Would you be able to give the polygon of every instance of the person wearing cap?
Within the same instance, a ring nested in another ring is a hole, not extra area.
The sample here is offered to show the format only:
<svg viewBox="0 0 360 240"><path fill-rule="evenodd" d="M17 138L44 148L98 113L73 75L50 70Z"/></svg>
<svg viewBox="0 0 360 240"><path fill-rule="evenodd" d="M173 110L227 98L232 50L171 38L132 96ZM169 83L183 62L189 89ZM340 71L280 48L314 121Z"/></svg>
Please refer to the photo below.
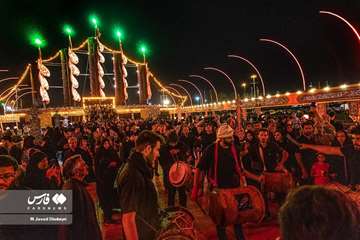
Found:
<svg viewBox="0 0 360 240"><path fill-rule="evenodd" d="M225 124L220 126L217 132L217 140L206 148L203 156L196 167L193 190L191 196L192 200L196 200L198 196L201 172L206 173L212 189L226 189L237 188L241 186L241 179L243 175L258 181L262 181L262 179L241 168L240 159L240 150L234 145L234 130L229 125ZM241 224L234 224L234 230L237 240L241 240L245 239ZM216 227L219 240L227 239L226 232L226 226L218 225Z"/></svg>

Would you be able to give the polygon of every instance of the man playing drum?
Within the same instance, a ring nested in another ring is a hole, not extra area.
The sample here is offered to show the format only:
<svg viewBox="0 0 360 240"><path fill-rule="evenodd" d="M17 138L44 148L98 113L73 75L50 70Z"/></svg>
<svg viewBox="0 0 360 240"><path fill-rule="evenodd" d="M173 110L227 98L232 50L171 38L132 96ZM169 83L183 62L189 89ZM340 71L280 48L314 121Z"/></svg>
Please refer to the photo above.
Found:
<svg viewBox="0 0 360 240"><path fill-rule="evenodd" d="M187 202L186 190L185 186L175 187L170 183L169 178L169 173L170 169L175 162L181 161L186 162L187 158L186 154L187 150L185 145L178 141L178 137L175 131L173 131L168 135L167 143L160 148L159 162L163 170L164 175L163 182L164 180L164 185L168 192L168 206L175 206L175 196L177 191L179 194L179 201L181 206L186 208Z"/></svg>
<svg viewBox="0 0 360 240"><path fill-rule="evenodd" d="M266 173L273 173L277 171L285 171L284 165L288 158L288 153L276 144L269 140L269 131L266 129L260 129L258 133L258 138L259 142L251 145L249 149L248 156L246 157L247 161L244 162L245 168L252 172L254 174L262 176ZM285 193L279 194L277 196L280 203L285 197ZM269 209L267 203L267 217L270 217ZM261 189L261 186L256 186L260 189ZM267 195L266 192L264 194L265 197ZM270 179L265 178L265 181ZM267 175L271 177L271 174ZM256 182L255 185L259 185ZM268 189L264 189L264 191Z"/></svg>
<svg viewBox="0 0 360 240"><path fill-rule="evenodd" d="M217 134L217 141L209 146L200 160L197 166L194 179L194 184L191 196L192 200L196 200L198 196L200 181L201 171L206 173L212 189L215 190L240 188L241 179L243 174L250 178L258 181L262 181L262 177L258 177L248 172L242 170L239 157L240 156L240 152L235 146L233 142L235 137L233 137L234 131L230 126L226 124L219 127ZM217 223L217 235L220 240L227 239L225 229L227 225ZM243 233L241 223L236 223L234 226L234 230L236 237L236 239L241 240L245 239Z"/></svg>

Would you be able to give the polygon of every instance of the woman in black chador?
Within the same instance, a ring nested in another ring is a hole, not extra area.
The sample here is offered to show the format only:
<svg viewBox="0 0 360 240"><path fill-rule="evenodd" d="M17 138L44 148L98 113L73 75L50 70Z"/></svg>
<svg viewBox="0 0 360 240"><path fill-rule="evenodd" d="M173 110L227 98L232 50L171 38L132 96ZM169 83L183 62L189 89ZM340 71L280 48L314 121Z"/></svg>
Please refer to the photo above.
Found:
<svg viewBox="0 0 360 240"><path fill-rule="evenodd" d="M96 153L95 158L95 168L97 188L97 192L99 199L100 205L104 213L104 223L112 223L112 209L114 204L115 196L115 192L113 187L115 178L120 164L120 159L118 155L111 145L110 140L105 139Z"/></svg>

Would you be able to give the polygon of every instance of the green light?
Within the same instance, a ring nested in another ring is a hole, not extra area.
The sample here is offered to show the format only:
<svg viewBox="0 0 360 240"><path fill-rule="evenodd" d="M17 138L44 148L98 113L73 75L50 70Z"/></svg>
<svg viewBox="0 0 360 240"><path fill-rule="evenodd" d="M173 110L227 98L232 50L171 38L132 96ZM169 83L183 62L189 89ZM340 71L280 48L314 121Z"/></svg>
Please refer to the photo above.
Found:
<svg viewBox="0 0 360 240"><path fill-rule="evenodd" d="M64 33L68 35L69 36L70 36L74 35L74 31L72 27L71 26L66 24L67 25L64 25L63 29Z"/></svg>
<svg viewBox="0 0 360 240"><path fill-rule="evenodd" d="M113 28L114 38L121 41L122 39L123 41L124 35L124 31L122 30L123 29L117 26L116 26Z"/></svg>
<svg viewBox="0 0 360 240"><path fill-rule="evenodd" d="M31 40L31 44L39 48L41 48L45 46L46 44L46 42L42 36L38 33L33 33L32 35L31 33L30 40Z"/></svg>
<svg viewBox="0 0 360 240"><path fill-rule="evenodd" d="M120 31L117 31L116 34L118 38L121 38L122 35Z"/></svg>
<svg viewBox="0 0 360 240"><path fill-rule="evenodd" d="M35 44L39 46L42 45L42 40L38 38L35 39Z"/></svg>
<svg viewBox="0 0 360 240"><path fill-rule="evenodd" d="M91 15L90 17L90 21L92 25L96 28L98 27L99 23L99 21L96 15Z"/></svg>
<svg viewBox="0 0 360 240"><path fill-rule="evenodd" d="M140 52L145 55L146 54L148 50L146 46L147 45L141 44L140 47Z"/></svg>

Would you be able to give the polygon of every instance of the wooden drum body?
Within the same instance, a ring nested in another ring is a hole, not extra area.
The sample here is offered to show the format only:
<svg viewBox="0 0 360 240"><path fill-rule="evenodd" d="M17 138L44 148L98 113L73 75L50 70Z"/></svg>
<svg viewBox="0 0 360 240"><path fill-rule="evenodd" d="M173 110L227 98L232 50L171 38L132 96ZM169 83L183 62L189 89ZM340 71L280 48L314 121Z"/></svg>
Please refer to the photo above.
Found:
<svg viewBox="0 0 360 240"><path fill-rule="evenodd" d="M255 187L251 186L247 186L245 187L229 189L217 189L213 190L210 194L209 215L215 224L225 226L236 224L251 223L257 223L261 222L265 215L265 204L262 195Z"/></svg>
<svg viewBox="0 0 360 240"><path fill-rule="evenodd" d="M292 176L289 172L264 172L265 181L264 184L264 191L266 192L283 193L287 193L296 186Z"/></svg>

